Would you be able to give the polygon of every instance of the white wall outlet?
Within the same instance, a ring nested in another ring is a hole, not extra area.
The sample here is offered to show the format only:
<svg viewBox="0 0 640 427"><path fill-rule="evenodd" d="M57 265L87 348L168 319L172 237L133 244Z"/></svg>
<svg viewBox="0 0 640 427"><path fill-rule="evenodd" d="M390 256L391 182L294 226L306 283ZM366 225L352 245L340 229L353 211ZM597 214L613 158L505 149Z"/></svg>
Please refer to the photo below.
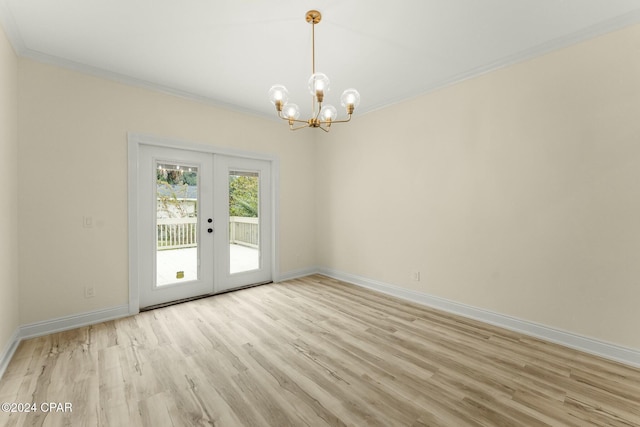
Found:
<svg viewBox="0 0 640 427"><path fill-rule="evenodd" d="M93 218L89 216L84 216L83 219L83 227L86 228L92 228L93 226Z"/></svg>
<svg viewBox="0 0 640 427"><path fill-rule="evenodd" d="M86 286L84 290L85 294L85 298L91 298L95 297L95 288L90 286Z"/></svg>
<svg viewBox="0 0 640 427"><path fill-rule="evenodd" d="M412 277L413 281L420 281L420 271L413 271L412 273Z"/></svg>

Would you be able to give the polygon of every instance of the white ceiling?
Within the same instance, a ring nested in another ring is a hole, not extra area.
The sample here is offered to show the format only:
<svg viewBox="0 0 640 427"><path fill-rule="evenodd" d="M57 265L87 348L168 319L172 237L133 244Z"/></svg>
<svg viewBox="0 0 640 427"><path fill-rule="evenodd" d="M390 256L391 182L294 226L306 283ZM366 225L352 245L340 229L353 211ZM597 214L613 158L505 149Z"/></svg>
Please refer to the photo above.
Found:
<svg viewBox="0 0 640 427"><path fill-rule="evenodd" d="M316 26L316 69L330 76L332 89L324 100L339 107L339 97L343 90L352 87L360 90L362 102L356 114L374 110L467 78L626 26L640 22L640 0L397 0L391 1L333 0L0 0L0 21L19 55L71 67L126 82L142 85L260 115L276 116L267 98L268 88L277 83L285 85L291 93L291 100L310 110L311 98L306 88L311 69L311 27L304 19L307 9L318 9L323 15L322 22Z"/></svg>

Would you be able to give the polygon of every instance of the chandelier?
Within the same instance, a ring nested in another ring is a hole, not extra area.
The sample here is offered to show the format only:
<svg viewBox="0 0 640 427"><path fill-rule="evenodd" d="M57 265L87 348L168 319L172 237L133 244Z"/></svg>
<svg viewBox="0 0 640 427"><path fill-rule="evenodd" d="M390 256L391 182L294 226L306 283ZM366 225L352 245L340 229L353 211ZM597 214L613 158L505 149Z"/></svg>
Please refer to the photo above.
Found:
<svg viewBox="0 0 640 427"><path fill-rule="evenodd" d="M350 121L355 108L359 105L360 95L356 89L346 89L341 96L341 105L346 108L347 119L337 120L337 111L335 107L329 104L323 104L324 96L329 89L330 83L326 75L315 70L315 25L321 21L321 13L316 10L311 10L306 13L305 20L312 25L312 74L309 80L309 90L312 97L312 116L306 120L299 120L300 110L297 104L288 103L288 90L282 85L273 85L269 91L269 99L275 105L279 118L288 121L290 130L297 130L308 127L321 129L327 133L333 123L344 123Z"/></svg>

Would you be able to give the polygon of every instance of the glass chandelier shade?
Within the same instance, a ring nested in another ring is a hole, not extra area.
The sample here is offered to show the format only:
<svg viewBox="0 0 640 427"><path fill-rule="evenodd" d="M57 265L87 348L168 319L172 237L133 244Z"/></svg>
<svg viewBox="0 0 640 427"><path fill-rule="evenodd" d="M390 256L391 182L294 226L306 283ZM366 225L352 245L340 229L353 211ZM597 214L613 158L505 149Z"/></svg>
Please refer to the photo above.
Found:
<svg viewBox="0 0 640 427"><path fill-rule="evenodd" d="M269 91L269 98L271 102L275 105L279 102L283 105L287 103L289 97L287 89L281 85L273 85Z"/></svg>
<svg viewBox="0 0 640 427"><path fill-rule="evenodd" d="M324 105L320 111L320 118L325 121L332 122L337 118L337 112L336 108L331 105Z"/></svg>
<svg viewBox="0 0 640 427"><path fill-rule="evenodd" d="M354 108L359 106L360 102L360 96L357 90L353 89L348 89L343 92L341 99L341 105L347 108L352 107Z"/></svg>
<svg viewBox="0 0 640 427"><path fill-rule="evenodd" d="M288 119L292 119L294 120L298 119L300 115L300 111L298 105L294 104L287 104L283 107L283 111L282 115Z"/></svg>
<svg viewBox="0 0 640 427"><path fill-rule="evenodd" d="M328 92L330 88L330 80L325 74L321 73L314 73L310 78L308 84L310 95L318 97L324 95L324 93Z"/></svg>

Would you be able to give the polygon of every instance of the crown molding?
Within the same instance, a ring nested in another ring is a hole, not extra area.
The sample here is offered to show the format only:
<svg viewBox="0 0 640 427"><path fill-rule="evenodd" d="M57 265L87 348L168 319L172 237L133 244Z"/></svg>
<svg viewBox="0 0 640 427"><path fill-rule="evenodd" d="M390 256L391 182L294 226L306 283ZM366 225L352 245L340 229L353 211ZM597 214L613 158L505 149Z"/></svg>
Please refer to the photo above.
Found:
<svg viewBox="0 0 640 427"><path fill-rule="evenodd" d="M432 93L439 90L516 64L525 62L568 47L635 25L640 24L640 8L627 13L591 26L578 31L546 42L514 54L466 71L438 82L413 95L394 98L383 104L371 106L365 111L361 111L361 114L375 111Z"/></svg>
<svg viewBox="0 0 640 427"><path fill-rule="evenodd" d="M573 33L565 35L514 54L468 70L435 83L413 94L402 94L375 105L361 106L358 115L362 115L431 93L444 88L512 65L530 60L544 55L633 25L640 24L640 7L625 14L606 20ZM272 114L262 111L246 108L211 97L146 80L133 77L37 51L27 47L20 33L19 28L7 4L7 0L0 0L0 21L10 42L18 56L36 61L53 65L128 85L138 87L229 110L270 120L275 120Z"/></svg>
<svg viewBox="0 0 640 427"><path fill-rule="evenodd" d="M272 119L272 115L221 101L217 99L172 87L114 72L108 70L41 52L27 47L23 39L18 26L6 0L0 0L0 23L17 56L38 62L56 66L118 83L150 90L215 107L233 111L242 114L256 116L261 118Z"/></svg>
<svg viewBox="0 0 640 427"><path fill-rule="evenodd" d="M23 51L17 53L20 57L38 62L55 66L88 75L126 85L149 90L184 99L201 103L214 107L221 108L243 114L265 118L271 118L266 114L222 101L217 99L176 88L141 79L74 61L29 49Z"/></svg>
<svg viewBox="0 0 640 427"><path fill-rule="evenodd" d="M14 17L10 9L7 4L6 0L0 0L0 24L14 50L19 57L27 49L22 38Z"/></svg>

